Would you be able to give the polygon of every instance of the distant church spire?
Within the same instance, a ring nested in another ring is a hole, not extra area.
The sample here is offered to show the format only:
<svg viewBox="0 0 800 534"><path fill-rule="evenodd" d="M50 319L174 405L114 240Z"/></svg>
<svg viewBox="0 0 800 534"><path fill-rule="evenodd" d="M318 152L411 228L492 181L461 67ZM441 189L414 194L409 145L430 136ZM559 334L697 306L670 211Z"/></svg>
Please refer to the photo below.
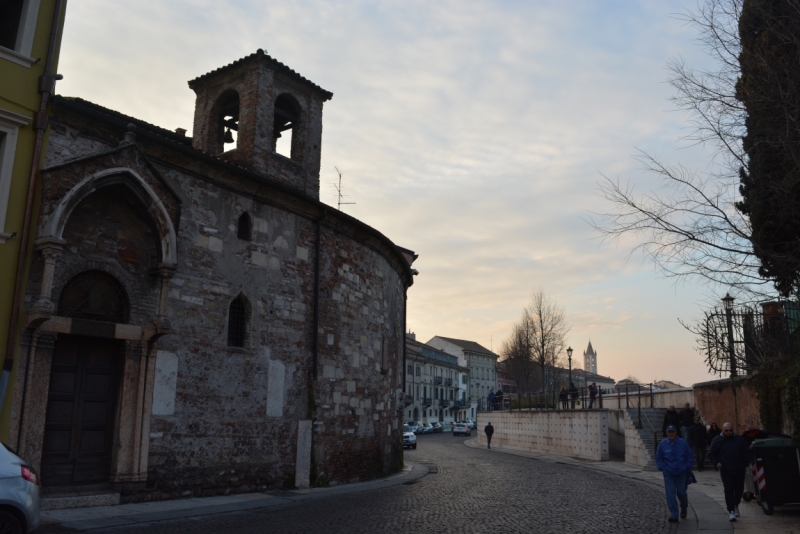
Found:
<svg viewBox="0 0 800 534"><path fill-rule="evenodd" d="M597 354L594 350L590 340L589 342L587 350L583 352L584 358L584 370L598 375L597 368Z"/></svg>

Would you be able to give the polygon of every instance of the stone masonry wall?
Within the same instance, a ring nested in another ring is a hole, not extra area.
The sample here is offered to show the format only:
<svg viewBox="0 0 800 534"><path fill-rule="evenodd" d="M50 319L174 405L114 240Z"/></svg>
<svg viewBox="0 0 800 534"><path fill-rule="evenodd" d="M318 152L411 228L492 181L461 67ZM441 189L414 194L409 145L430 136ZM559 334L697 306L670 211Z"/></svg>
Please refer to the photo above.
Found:
<svg viewBox="0 0 800 534"><path fill-rule="evenodd" d="M720 427L726 422L731 422L738 433L748 426L760 427L759 406L754 381L749 377L742 377L733 380L725 379L701 383L694 385L694 404L706 423L716 422Z"/></svg>
<svg viewBox="0 0 800 534"><path fill-rule="evenodd" d="M63 167L45 179L44 210L68 189L56 176L87 176L94 169L139 163L150 178L173 218L177 235L177 268L169 283L166 315L172 332L158 341L152 409L147 483L123 488L125 502L295 487L300 422L313 419L311 484L335 484L388 474L402 468L401 427L397 393L402 387L402 344L407 266L387 252L392 250L362 224L330 216L321 223L318 378L312 380L316 225L312 207L299 200L287 206L263 184L255 186L217 168L205 170L204 166L139 139L136 146L151 159L145 164L132 148L114 153L115 162L91 157ZM122 252L121 241L142 244L141 238L126 239L122 227L107 229L113 234L110 246L91 251L97 261L120 264L113 273L128 290L132 309L147 308L135 320L146 322L156 310L159 289L146 269L130 266L125 257L153 263L153 249ZM56 150L50 165L113 149L119 143L93 121L80 122L80 117L56 118L50 143ZM231 301L241 294L250 306L245 347L227 346L228 312ZM246 211L252 221L252 240L237 238L237 220ZM76 243L74 271L82 268L85 244ZM34 262L31 288L37 289L42 266ZM64 283L68 261L56 265L56 279ZM81 236L81 224L71 225L70 235ZM80 220L91 216L91 204ZM144 290L131 290L138 282ZM147 224L138 232L146 236Z"/></svg>

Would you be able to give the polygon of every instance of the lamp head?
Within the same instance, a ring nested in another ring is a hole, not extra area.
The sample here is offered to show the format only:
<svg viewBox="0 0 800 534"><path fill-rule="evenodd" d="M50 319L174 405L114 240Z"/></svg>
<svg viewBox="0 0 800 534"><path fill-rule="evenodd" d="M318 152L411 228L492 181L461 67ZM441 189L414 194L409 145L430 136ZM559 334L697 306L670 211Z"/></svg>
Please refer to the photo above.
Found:
<svg viewBox="0 0 800 534"><path fill-rule="evenodd" d="M724 309L727 310L732 310L733 308L733 303L735 299L728 294L730 293L726 293L726 296L721 299L723 301Z"/></svg>

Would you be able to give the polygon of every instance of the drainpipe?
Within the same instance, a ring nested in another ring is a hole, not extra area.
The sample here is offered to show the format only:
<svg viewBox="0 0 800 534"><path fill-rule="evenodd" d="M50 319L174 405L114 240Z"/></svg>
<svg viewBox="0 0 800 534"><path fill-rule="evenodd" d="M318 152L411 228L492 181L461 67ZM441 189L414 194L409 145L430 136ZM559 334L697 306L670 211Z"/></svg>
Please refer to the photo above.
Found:
<svg viewBox="0 0 800 534"><path fill-rule="evenodd" d="M47 113L48 102L54 90L56 81L64 77L59 74L52 74L52 69L59 24L63 4L63 0L56 0L51 27L48 49L44 73L39 79L40 106L39 111L34 114L33 128L36 132L36 137L32 159L28 190L23 225L20 235L21 240L19 250L7 343L2 373L0 377L0 410L4 402L11 371L13 367L18 325L26 262L34 200L45 131L48 125L49 117Z"/></svg>
<svg viewBox="0 0 800 534"><path fill-rule="evenodd" d="M319 326L320 322L319 317L320 279L320 262L321 240L321 221L326 215L328 209L323 209L322 213L316 222L315 262L314 269L315 269L314 298L314 314L313 321L314 329L312 338L313 340L312 363L312 379L316 382L318 375L318 361L319 351L318 347L319 341Z"/></svg>

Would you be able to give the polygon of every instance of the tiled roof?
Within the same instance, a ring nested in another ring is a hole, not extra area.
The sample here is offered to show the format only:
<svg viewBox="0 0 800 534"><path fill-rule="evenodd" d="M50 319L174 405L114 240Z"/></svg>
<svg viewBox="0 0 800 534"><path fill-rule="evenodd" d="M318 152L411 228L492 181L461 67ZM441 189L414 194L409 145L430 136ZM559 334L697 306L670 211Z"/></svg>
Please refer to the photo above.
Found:
<svg viewBox="0 0 800 534"><path fill-rule="evenodd" d="M435 336L454 344L458 346L467 351L472 352L485 354L497 357L497 355L488 349L487 349L476 342L472 341L450 338L445 337L441 336Z"/></svg>
<svg viewBox="0 0 800 534"><path fill-rule="evenodd" d="M224 66L218 68L200 76L188 82L189 86L191 87L198 82L208 77L233 68L251 60L256 60L260 59L269 62L273 69L288 75L305 84L321 92L325 96L324 100L330 100L333 94L310 81L286 65L276 60L270 56L262 49L258 49L255 53L251 54Z"/></svg>
<svg viewBox="0 0 800 534"><path fill-rule="evenodd" d="M140 119L135 118L91 102L78 97L68 97L58 95L54 97L55 101L61 100L91 108L108 116L125 122L133 124L138 128L153 133L170 140L186 145L191 146L192 141L192 137L181 135L175 132L149 123Z"/></svg>

